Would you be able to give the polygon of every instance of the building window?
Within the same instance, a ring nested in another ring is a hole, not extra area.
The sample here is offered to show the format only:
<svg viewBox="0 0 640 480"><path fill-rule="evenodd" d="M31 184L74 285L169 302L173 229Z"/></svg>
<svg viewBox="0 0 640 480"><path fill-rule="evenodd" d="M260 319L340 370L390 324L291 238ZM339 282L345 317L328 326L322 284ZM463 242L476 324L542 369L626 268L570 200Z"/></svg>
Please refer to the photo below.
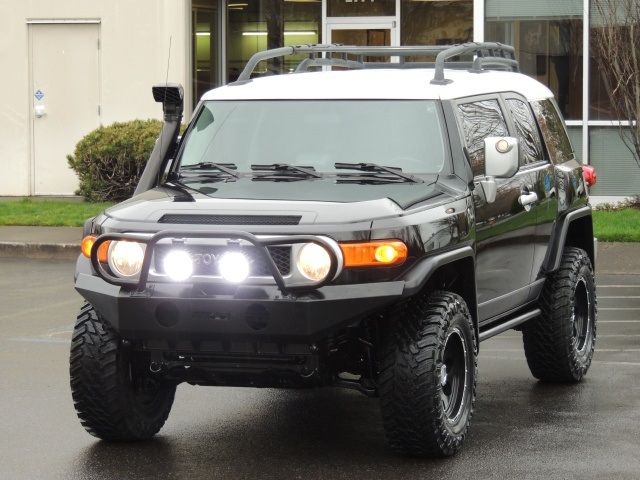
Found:
<svg viewBox="0 0 640 480"><path fill-rule="evenodd" d="M514 46L521 71L546 85L553 91L562 113L567 119L576 120L582 119L582 106L583 0L569 0L562 2L555 0L486 0L486 13L485 40L502 42Z"/></svg>
<svg viewBox="0 0 640 480"><path fill-rule="evenodd" d="M401 0L401 45L450 45L467 42L473 40L473 0L445 1L429 1Z"/></svg>
<svg viewBox="0 0 640 480"><path fill-rule="evenodd" d="M367 0L327 0L327 16L332 17L350 17L373 16L394 16L396 13L396 0Z"/></svg>
<svg viewBox="0 0 640 480"><path fill-rule="evenodd" d="M194 106L198 101L204 92L221 85L220 64L220 45L218 0L193 0L192 5L192 77L193 99Z"/></svg>
<svg viewBox="0 0 640 480"><path fill-rule="evenodd" d="M634 104L633 86L638 84L637 60L634 61L633 51L640 53L640 43L637 22L640 18L640 3L636 0L601 0L597 2L591 0L590 15L590 56L589 79L590 85L589 120L629 120L623 113L624 107L615 112L611 100L611 94L615 96L617 105ZM612 70L619 73L613 76ZM597 47L602 47L606 53L601 53L602 49Z"/></svg>
<svg viewBox="0 0 640 480"><path fill-rule="evenodd" d="M243 0L233 3L229 0L228 9L227 38L227 81L232 82L236 80L251 56L259 51L293 45L319 43L322 13L322 1L248 0ZM274 59L260 63L254 71L253 77L287 72L291 71L305 56L297 55Z"/></svg>
<svg viewBox="0 0 640 480"><path fill-rule="evenodd" d="M621 139L616 128L606 127L593 127L589 128L590 161L598 173L598 181L594 187L590 188L590 194L600 196L630 196L638 193L638 186L640 182L640 171L638 165Z"/></svg>

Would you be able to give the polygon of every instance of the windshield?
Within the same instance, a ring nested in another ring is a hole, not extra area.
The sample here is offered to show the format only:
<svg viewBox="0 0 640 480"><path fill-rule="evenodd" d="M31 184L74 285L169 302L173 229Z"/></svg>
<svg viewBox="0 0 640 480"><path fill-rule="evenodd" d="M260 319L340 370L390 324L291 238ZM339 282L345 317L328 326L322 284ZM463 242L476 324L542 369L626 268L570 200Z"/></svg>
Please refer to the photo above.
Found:
<svg viewBox="0 0 640 480"><path fill-rule="evenodd" d="M194 126L188 134L179 160L183 168L209 162L224 165L232 165L237 171L248 172L257 164L286 164L299 167L309 167L318 172L338 172L335 163L372 163L400 169L404 172L434 174L441 172L445 164L446 154L443 141L444 133L437 103L429 100L284 100L266 101L209 101L204 104Z"/></svg>

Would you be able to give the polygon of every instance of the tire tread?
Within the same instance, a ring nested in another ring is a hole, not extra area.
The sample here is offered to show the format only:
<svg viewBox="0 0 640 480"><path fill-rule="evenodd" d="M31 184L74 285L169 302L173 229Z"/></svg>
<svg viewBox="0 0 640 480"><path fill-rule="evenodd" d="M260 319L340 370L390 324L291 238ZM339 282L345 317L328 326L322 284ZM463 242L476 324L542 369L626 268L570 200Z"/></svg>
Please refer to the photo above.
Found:
<svg viewBox="0 0 640 480"><path fill-rule="evenodd" d="M564 251L559 269L546 280L540 299L541 315L533 321L528 323L523 330L523 342L528 365L533 376L540 380L557 383L575 382L580 381L588 369L591 361L591 356L585 365L579 365L573 353L572 338L572 324L565 320L570 315L573 299L573 287L578 272L583 265L593 272L590 259L584 250L568 246ZM592 355L595 346L596 332L597 300L595 293L595 280L592 273L594 288L594 307Z"/></svg>
<svg viewBox="0 0 640 480"><path fill-rule="evenodd" d="M380 378L380 394L384 425L389 443L394 450L403 454L433 457L449 456L455 453L461 446L467 434L473 412L477 374L477 345L470 314L463 300L455 294L438 291L431 294L418 296L395 311L391 316L386 333L385 347L382 352ZM468 321L473 336L474 372L472 384L471 409L467 422L461 434L454 437L447 431L439 408L440 396L438 390L438 347L443 344L450 319L459 314L464 315Z"/></svg>
<svg viewBox="0 0 640 480"><path fill-rule="evenodd" d="M175 387L166 389L167 396L161 403L161 408L157 415L143 419L136 412L132 412L119 378L118 359L122 341L115 331L103 320L89 303L85 303L80 310L73 333L70 354L70 385L75 408L83 426L90 434L105 440L130 441L150 438L162 428L170 412L175 392Z"/></svg>

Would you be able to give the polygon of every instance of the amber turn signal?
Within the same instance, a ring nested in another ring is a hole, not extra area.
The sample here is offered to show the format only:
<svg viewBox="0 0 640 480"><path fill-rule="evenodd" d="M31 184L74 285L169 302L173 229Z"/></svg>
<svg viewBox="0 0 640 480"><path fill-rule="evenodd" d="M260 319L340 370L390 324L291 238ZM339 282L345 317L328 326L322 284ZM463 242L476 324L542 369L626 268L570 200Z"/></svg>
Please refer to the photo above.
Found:
<svg viewBox="0 0 640 480"><path fill-rule="evenodd" d="M398 265L403 263L407 257L407 247L403 242L396 240L383 240L363 243L340 243L340 247L342 251L344 259L344 267L384 266Z"/></svg>
<svg viewBox="0 0 640 480"><path fill-rule="evenodd" d="M91 250L97 238L95 235L90 235L85 237L82 241L81 246L81 252L85 257L90 258L91 256ZM108 250L110 241L106 241L99 246L98 254L98 258L99 262L104 263L108 263Z"/></svg>

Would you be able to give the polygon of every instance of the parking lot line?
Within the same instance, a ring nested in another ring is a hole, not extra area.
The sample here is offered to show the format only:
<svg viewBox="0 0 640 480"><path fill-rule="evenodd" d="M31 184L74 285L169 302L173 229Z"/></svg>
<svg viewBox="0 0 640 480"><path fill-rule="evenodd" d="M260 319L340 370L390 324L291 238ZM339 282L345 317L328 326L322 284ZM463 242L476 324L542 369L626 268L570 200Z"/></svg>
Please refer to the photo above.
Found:
<svg viewBox="0 0 640 480"><path fill-rule="evenodd" d="M600 311L633 311L640 310L640 307L601 307L597 309Z"/></svg>

